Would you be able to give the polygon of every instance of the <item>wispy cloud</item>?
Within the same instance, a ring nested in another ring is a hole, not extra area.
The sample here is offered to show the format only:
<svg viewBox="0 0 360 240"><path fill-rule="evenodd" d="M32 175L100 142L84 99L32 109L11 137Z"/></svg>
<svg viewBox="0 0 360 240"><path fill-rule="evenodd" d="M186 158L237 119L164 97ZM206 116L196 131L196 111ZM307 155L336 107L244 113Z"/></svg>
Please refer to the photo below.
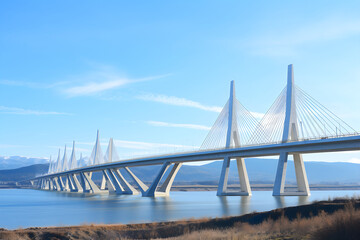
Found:
<svg viewBox="0 0 360 240"><path fill-rule="evenodd" d="M167 150L172 149L170 150L177 149L189 149L199 148L195 146L177 144L157 143L149 142L131 141L123 140L119 140L113 139L114 143L116 147L121 148L131 149L146 150L159 150L157 149ZM92 146L96 143L94 142L76 142L77 145L87 145ZM108 140L102 139L101 140L100 145L103 146L107 146L108 144Z"/></svg>
<svg viewBox="0 0 360 240"><path fill-rule="evenodd" d="M157 102L170 105L181 106L190 107L199 109L207 111L217 112L221 112L222 108L221 107L213 106L208 106L195 101L189 100L184 98L180 98L173 96L160 95L152 94L149 94L145 95L141 95L136 97L141 100Z"/></svg>
<svg viewBox="0 0 360 240"><path fill-rule="evenodd" d="M147 142L130 141L120 140L115 140L114 138L114 143L117 147L122 148L138 149L149 150L160 148L168 148L172 149L177 148L188 149L192 149L195 147L193 146L184 145L174 144L157 143Z"/></svg>
<svg viewBox="0 0 360 240"><path fill-rule="evenodd" d="M153 80L169 76L172 74L167 74L151 76L140 78L130 78L125 76L125 74L119 72L118 70L111 66L97 65L95 69L82 74L74 75L65 77L60 81L56 81L52 83L37 82L23 81L16 81L4 79L0 80L0 85L4 85L18 87L22 87L44 89L52 89L63 94L68 97L72 97L96 95L110 90L122 87L129 84L146 81Z"/></svg>
<svg viewBox="0 0 360 240"><path fill-rule="evenodd" d="M85 96L98 94L109 90L114 89L130 84L157 79L169 76L169 74L153 76L141 78L133 79L125 77L113 70L107 68L101 70L90 73L85 75L73 77L76 81L81 82L74 86L65 86L62 90L63 93L69 97Z"/></svg>
<svg viewBox="0 0 360 240"><path fill-rule="evenodd" d="M35 88L42 87L42 85L40 83L30 82L17 81L7 80L0 80L0 85L14 86L19 87L24 87Z"/></svg>
<svg viewBox="0 0 360 240"><path fill-rule="evenodd" d="M334 17L333 18L329 18L293 29L286 28L286 32L272 31L272 34L262 34L248 40L247 47L251 48L254 54L265 55L288 56L296 54L299 47L311 44L323 43L329 41L348 38L360 34L360 19L353 19Z"/></svg>
<svg viewBox="0 0 360 240"><path fill-rule="evenodd" d="M110 81L99 83L90 83L80 86L71 87L66 89L64 92L71 97L85 95L90 95L96 93L103 92L103 91L122 86L131 82L127 79L117 79L119 80Z"/></svg>
<svg viewBox="0 0 360 240"><path fill-rule="evenodd" d="M68 113L59 112L51 111L43 111L26 109L20 108L10 107L0 106L0 113L5 114L9 114L28 115L71 115Z"/></svg>
<svg viewBox="0 0 360 240"><path fill-rule="evenodd" d="M147 121L148 124L154 126L167 127L184 128L192 129L203 130L209 130L212 128L207 126L202 125L190 124L184 124L172 123L157 121Z"/></svg>
<svg viewBox="0 0 360 240"><path fill-rule="evenodd" d="M135 97L137 98L146 101L150 101L157 102L170 105L178 106L182 106L200 109L202 110L220 113L222 109L222 107L216 106L209 106L202 104L198 102L183 98L181 98L173 96L169 96L157 94L145 94L147 95L142 95ZM265 115L263 113L255 112L250 112L255 118L260 119Z"/></svg>
<svg viewBox="0 0 360 240"><path fill-rule="evenodd" d="M17 81L2 79L4 80L0 80L0 85L12 86L17 87L35 88L38 89L46 89L55 88L59 86L65 85L71 83L71 81L62 81L51 83L45 83L26 81Z"/></svg>
<svg viewBox="0 0 360 240"><path fill-rule="evenodd" d="M0 144L0 148L17 148L30 147L28 146L22 145L18 145L4 144Z"/></svg>

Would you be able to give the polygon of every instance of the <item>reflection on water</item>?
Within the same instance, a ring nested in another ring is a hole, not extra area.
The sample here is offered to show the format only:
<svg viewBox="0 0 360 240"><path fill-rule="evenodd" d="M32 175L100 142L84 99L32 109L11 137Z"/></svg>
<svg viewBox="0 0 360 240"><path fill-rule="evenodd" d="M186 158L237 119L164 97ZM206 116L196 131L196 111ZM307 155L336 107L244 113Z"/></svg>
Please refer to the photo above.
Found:
<svg viewBox="0 0 360 240"><path fill-rule="evenodd" d="M252 212L250 210L250 204L251 196L237 196L239 197L231 196L219 196L218 198L220 201L220 203L222 211L222 216L241 215ZM237 212L233 212L233 202L232 200L234 197L238 199L236 200L240 203L239 206L239 211ZM230 203L230 204L228 203L229 201Z"/></svg>
<svg viewBox="0 0 360 240"><path fill-rule="evenodd" d="M297 196L298 200L298 205L303 205L309 203L309 196Z"/></svg>
<svg viewBox="0 0 360 240"><path fill-rule="evenodd" d="M220 203L222 210L223 215L226 216L230 215L229 210L228 202L227 198L229 197L225 196L221 196L220 198L219 196L220 202Z"/></svg>
<svg viewBox="0 0 360 240"><path fill-rule="evenodd" d="M285 203L284 196L273 196L274 200L275 198L276 204L276 208L279 208L286 207Z"/></svg>
<svg viewBox="0 0 360 240"><path fill-rule="evenodd" d="M289 205L288 203L287 205L286 199L290 200L288 199L294 200L290 198L297 198L297 204L294 205L302 205L310 203L309 200L309 196L273 196L274 199L276 203L276 208L281 208L290 206L294 206L293 201L290 201Z"/></svg>
<svg viewBox="0 0 360 240"><path fill-rule="evenodd" d="M242 215L250 212L250 204L251 196L243 196L240 198L241 204L240 211L239 215Z"/></svg>
<svg viewBox="0 0 360 240"><path fill-rule="evenodd" d="M315 200L325 200L336 197L359 195L360 191L312 191L311 197L303 196L286 196L274 197L270 191L254 191L252 196L224 196L220 197L216 196L216 192L171 192L170 197L144 198L139 195L132 196L128 195L101 195L81 194L15 189L8 189L4 190L0 190L0 227L13 229L21 227L42 226L77 225L87 223L132 223L176 220L180 219L210 217L216 217L240 215L255 211L259 212L279 208L307 204Z"/></svg>

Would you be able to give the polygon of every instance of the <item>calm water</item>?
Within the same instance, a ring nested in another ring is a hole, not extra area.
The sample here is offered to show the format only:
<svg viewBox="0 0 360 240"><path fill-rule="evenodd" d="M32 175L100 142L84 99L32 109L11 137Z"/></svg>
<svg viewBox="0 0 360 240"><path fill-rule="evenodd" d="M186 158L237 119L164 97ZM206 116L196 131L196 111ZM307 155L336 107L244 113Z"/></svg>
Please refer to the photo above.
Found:
<svg viewBox="0 0 360 240"><path fill-rule="evenodd" d="M32 190L14 189L0 190L0 227L9 229L30 227L35 226L53 226L76 225L87 223L132 223L176 220L189 218L216 217L238 215L244 214L255 211L264 211L282 207L300 205L309 203L315 200L325 200L336 197L360 195L360 191L312 191L310 197L299 197L295 196L283 197L273 197L271 191L254 191L252 197L241 197L237 196L221 197L217 197L215 192L171 192L170 197L144 198L139 195L135 196L103 195L83 196L85 195Z"/></svg>

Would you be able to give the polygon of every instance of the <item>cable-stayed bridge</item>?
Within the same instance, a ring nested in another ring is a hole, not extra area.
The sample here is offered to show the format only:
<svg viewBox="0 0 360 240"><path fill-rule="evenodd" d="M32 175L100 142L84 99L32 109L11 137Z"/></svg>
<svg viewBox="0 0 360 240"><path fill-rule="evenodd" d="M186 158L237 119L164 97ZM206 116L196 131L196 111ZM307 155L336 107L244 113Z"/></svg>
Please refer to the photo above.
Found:
<svg viewBox="0 0 360 240"><path fill-rule="evenodd" d="M360 150L360 135L355 130L301 89L294 82L293 64L288 66L287 84L270 108L259 122L236 98L235 93L234 80L230 86L230 97L219 115L200 148L196 151L145 157L125 160L120 160L112 139L110 139L107 151L104 157L101 149L98 132L95 144L87 166L78 167L78 161L75 154L75 144L74 142L70 160L67 159L66 146L62 159L59 151L58 160L50 163L49 173L30 180L33 186L38 189L58 191L95 193L110 192L121 194L141 194L145 197L168 195L174 180L183 163L213 160L219 160L223 161L218 187L217 195L251 195L251 189L245 163L244 158L272 156L279 156L277 171L272 195L310 195L309 187L302 155L309 153L316 153ZM132 167L144 166L161 165L159 171L152 183L148 186L131 171ZM297 184L297 191L285 191L285 182L287 163L289 155L293 155ZM231 158L236 160L240 185L238 191L228 191L227 186ZM92 177L94 172L102 172L102 180L100 184L96 184Z"/></svg>

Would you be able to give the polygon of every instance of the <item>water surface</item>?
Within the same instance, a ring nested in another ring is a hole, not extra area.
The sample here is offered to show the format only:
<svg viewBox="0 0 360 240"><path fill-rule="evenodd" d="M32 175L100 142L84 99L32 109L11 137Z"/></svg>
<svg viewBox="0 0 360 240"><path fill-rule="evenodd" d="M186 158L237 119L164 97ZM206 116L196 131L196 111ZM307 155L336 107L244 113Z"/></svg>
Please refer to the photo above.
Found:
<svg viewBox="0 0 360 240"><path fill-rule="evenodd" d="M96 223L112 224L117 223L134 223L175 220L193 218L230 216L241 215L255 211L260 212L282 207L301 205L310 203L315 200L324 200L337 197L360 195L360 191L312 191L310 197L298 196L273 197L271 191L254 191L251 197L237 196L217 197L215 191L187 192L171 192L169 197L145 198L140 195L131 196L127 195L89 195L22 189L2 189L0 193L0 227L9 229L45 226L63 226Z"/></svg>

